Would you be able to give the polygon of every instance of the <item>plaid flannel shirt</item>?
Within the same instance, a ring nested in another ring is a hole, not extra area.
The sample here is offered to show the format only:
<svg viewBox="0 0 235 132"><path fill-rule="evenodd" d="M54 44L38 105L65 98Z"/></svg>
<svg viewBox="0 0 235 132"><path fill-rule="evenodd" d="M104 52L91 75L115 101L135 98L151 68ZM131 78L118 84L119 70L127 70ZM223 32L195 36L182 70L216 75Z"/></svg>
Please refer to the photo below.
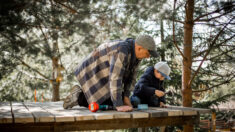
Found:
<svg viewBox="0 0 235 132"><path fill-rule="evenodd" d="M80 66L76 69L75 74L81 86L88 103L95 102L99 104L103 103L106 99L111 98L114 106L119 106L123 105L123 98L122 100L123 95L129 97L130 93L134 88L136 81L136 72L139 62L136 58L135 53L135 41L132 39L127 39L124 41L115 41L107 43L101 45L97 48L84 60Z"/></svg>

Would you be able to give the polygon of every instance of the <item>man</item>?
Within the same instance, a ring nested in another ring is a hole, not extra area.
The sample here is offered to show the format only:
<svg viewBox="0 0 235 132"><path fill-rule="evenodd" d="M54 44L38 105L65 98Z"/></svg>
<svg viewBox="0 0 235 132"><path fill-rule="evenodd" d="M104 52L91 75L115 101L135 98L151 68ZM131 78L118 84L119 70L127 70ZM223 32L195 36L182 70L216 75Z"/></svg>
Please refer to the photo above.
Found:
<svg viewBox="0 0 235 132"><path fill-rule="evenodd" d="M134 107L137 107L139 103L140 104L147 104L150 106L159 107L165 107L165 90L163 86L164 81L165 77L167 80L171 80L171 78L169 76L171 70L167 63L165 62L159 62L152 66L148 67L135 86L134 93L131 97L131 102Z"/></svg>
<svg viewBox="0 0 235 132"><path fill-rule="evenodd" d="M103 104L112 105L118 111L125 112L133 110L129 97L130 93L133 88L135 84L136 74L136 70L141 59L148 58L151 56L157 57L157 53L155 50L155 43L152 37L148 35L139 35L136 40L129 38L124 41L115 41L107 43L101 45L97 48L82 62L80 66L76 69L75 74L79 83L80 83L81 87L77 86L74 86L70 95L65 99L63 107L66 109L71 108L76 105L88 107L89 103L95 102L99 104Z"/></svg>

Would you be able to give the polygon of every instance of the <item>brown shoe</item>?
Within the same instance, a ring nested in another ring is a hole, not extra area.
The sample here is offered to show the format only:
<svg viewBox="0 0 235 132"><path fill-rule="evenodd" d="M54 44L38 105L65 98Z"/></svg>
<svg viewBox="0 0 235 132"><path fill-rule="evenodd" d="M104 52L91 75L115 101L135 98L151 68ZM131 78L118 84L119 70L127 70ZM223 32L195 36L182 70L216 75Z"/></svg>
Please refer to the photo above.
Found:
<svg viewBox="0 0 235 132"><path fill-rule="evenodd" d="M72 108L74 106L78 105L78 98L80 94L81 93L82 93L81 87L77 85L73 86L71 90L70 95L68 95L64 101L63 108L64 106L64 109Z"/></svg>

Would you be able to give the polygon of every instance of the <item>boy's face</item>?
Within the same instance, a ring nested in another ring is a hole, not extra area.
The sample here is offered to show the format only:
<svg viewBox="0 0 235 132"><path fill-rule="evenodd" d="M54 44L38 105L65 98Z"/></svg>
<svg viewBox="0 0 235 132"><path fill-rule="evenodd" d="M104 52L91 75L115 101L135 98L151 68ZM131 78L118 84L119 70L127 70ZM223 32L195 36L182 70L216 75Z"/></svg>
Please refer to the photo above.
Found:
<svg viewBox="0 0 235 132"><path fill-rule="evenodd" d="M162 81L163 81L165 77L161 75L160 71L159 73L156 69L154 69L154 73L155 77Z"/></svg>

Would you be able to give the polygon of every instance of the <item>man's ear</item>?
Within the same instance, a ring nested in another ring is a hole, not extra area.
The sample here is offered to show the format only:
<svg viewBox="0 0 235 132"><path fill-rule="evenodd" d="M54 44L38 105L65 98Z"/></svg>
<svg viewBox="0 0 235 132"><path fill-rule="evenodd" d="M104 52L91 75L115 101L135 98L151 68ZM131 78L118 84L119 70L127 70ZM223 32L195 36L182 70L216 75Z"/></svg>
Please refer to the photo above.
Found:
<svg viewBox="0 0 235 132"><path fill-rule="evenodd" d="M135 44L136 51L137 49L139 51L141 48L142 47L137 44Z"/></svg>

